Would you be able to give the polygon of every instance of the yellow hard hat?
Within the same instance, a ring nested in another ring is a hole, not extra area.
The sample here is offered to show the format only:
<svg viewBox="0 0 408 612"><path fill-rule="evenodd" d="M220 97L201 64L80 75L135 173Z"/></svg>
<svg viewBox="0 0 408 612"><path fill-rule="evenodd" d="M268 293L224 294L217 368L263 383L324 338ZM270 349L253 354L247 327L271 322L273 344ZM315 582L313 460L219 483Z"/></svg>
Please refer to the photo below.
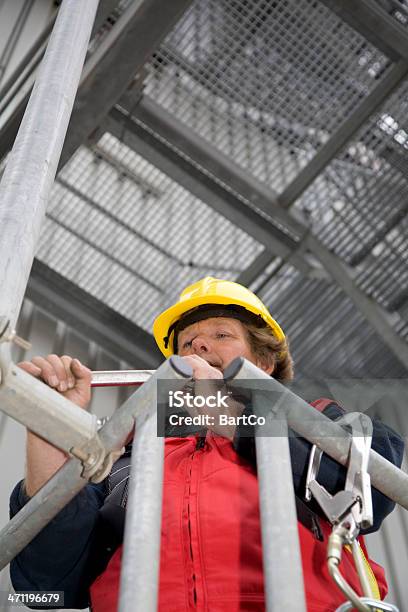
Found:
<svg viewBox="0 0 408 612"><path fill-rule="evenodd" d="M279 325L273 318L266 307L256 295L244 286L234 282L210 277L206 277L187 287L181 294L178 302L159 315L155 320L153 326L154 337L161 351L166 358L174 354L174 326L187 312L200 306L207 305L239 306L262 318L267 325L272 329L273 333L278 340L286 339L284 333Z"/></svg>

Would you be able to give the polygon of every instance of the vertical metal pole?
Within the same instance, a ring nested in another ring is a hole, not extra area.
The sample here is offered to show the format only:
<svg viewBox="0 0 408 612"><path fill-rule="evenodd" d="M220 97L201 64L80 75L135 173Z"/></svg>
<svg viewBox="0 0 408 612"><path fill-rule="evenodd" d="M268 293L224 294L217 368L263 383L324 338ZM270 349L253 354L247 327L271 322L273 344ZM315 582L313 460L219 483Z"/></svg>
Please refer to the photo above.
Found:
<svg viewBox="0 0 408 612"><path fill-rule="evenodd" d="M291 612L306 612L302 567L298 531L288 438L273 435L269 437L256 437L256 447L260 503L262 543L266 598L266 612L276 612L280 610L287 610Z"/></svg>
<svg viewBox="0 0 408 612"><path fill-rule="evenodd" d="M285 388L277 383L254 365L242 359L242 365L232 382L252 390L252 406L254 414L265 418L265 424L256 428L255 438L259 489L264 576L267 612L276 612L282 610L293 612L306 612L302 565L289 445L285 405L290 398Z"/></svg>
<svg viewBox="0 0 408 612"><path fill-rule="evenodd" d="M155 384L155 393L146 398L143 408L136 416L135 436L133 440L132 459L129 483L129 497L127 505L122 568L120 582L119 612L140 612L156 612L157 608L160 561L160 544L163 486L164 438L157 435L157 418L158 402L157 383L160 379L173 381L183 387L186 379L191 379L193 372L180 356L174 355L152 377L146 384L150 387Z"/></svg>
<svg viewBox="0 0 408 612"><path fill-rule="evenodd" d="M156 405L151 405L152 415L141 425L136 421L136 432L132 453L129 496L125 528L123 561L121 577L119 612L129 612L133 611L156 612L157 608L160 555L160 545L162 502L163 465L164 455L164 438L157 436L157 412Z"/></svg>
<svg viewBox="0 0 408 612"><path fill-rule="evenodd" d="M157 612L160 557L160 546L164 457L164 437L159 437L157 429L158 393L155 385L156 394L148 396L143 410L136 418L135 436L133 444L124 540L124 546L120 588L119 612ZM178 380L183 387L186 379L191 380L193 373L191 367L185 363L183 359L175 355L167 361L167 369L162 366L153 376L156 382L160 380ZM145 383L151 386L152 379Z"/></svg>
<svg viewBox="0 0 408 612"><path fill-rule="evenodd" d="M1 230L0 253L0 317L5 317L14 326L21 306L52 184L54 179L85 58L99 0L63 0L25 113L0 186L0 226Z"/></svg>

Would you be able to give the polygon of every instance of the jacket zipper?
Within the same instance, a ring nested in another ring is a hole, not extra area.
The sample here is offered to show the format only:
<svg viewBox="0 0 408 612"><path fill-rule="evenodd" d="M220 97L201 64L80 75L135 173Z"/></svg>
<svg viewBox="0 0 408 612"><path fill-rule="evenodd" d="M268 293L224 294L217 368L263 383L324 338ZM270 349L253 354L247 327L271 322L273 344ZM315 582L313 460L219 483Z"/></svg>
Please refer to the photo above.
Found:
<svg viewBox="0 0 408 612"><path fill-rule="evenodd" d="M206 438L205 436L203 437L200 436L197 440L195 450L199 450L205 447Z"/></svg>
<svg viewBox="0 0 408 612"><path fill-rule="evenodd" d="M190 503L191 480L191 476L193 465L193 461L195 453L203 449L205 445L206 441L206 437L201 436L197 439L195 448L191 456L190 481L189 497L188 506L188 531L190 539L190 555L192 563L194 567L194 564L191 535L191 526ZM193 590L193 595L194 607L198 606L197 605L197 600L196 577L194 572L192 576Z"/></svg>

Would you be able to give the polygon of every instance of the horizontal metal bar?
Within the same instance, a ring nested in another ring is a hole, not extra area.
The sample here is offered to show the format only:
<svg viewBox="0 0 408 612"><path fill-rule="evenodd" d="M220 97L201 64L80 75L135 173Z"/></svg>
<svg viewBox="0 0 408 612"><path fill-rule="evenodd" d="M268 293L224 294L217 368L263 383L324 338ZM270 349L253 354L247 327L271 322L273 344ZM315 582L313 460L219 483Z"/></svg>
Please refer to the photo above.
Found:
<svg viewBox="0 0 408 612"><path fill-rule="evenodd" d="M8 564L79 491L87 484L87 480L81 477L82 466L78 460L72 458L61 468L0 532L0 570ZM138 433L152 412L152 405L156 408L155 402L157 390L157 383L158 379L173 380L174 384L179 380L181 389L185 384L186 378L192 377L192 370L179 358L173 356L162 364L146 383L139 388L113 415L98 432L99 437L107 453L119 450L123 445L136 420Z"/></svg>
<svg viewBox="0 0 408 612"><path fill-rule="evenodd" d="M111 370L109 371L92 371L91 387L120 386L137 386L146 382L156 370Z"/></svg>
<svg viewBox="0 0 408 612"><path fill-rule="evenodd" d="M351 440L349 436L342 427L326 417L301 398L274 379L269 376L247 360L242 359L242 364L240 370L228 383L232 386L243 386L263 395L264 401L272 405L279 398L282 413L286 419L288 426L301 436L315 444L336 461L342 465L347 465ZM408 475L376 452L371 449L368 469L372 485L404 508L408 510Z"/></svg>

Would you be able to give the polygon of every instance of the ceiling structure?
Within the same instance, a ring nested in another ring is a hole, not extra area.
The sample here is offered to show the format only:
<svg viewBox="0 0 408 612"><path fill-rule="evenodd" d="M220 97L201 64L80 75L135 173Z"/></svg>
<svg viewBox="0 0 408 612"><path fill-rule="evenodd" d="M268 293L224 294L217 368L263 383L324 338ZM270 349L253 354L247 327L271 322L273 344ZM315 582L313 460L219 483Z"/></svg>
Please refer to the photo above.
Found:
<svg viewBox="0 0 408 612"><path fill-rule="evenodd" d="M408 371L408 2L404 0L152 0L101 1L100 8L29 285L28 297L73 324L132 365L154 367L160 359L150 334L155 315L173 302L186 285L208 275L237 280L252 288L262 298L288 334L300 377L404 377ZM27 58L3 87L0 97L0 154L5 164L50 27L39 35Z"/></svg>

